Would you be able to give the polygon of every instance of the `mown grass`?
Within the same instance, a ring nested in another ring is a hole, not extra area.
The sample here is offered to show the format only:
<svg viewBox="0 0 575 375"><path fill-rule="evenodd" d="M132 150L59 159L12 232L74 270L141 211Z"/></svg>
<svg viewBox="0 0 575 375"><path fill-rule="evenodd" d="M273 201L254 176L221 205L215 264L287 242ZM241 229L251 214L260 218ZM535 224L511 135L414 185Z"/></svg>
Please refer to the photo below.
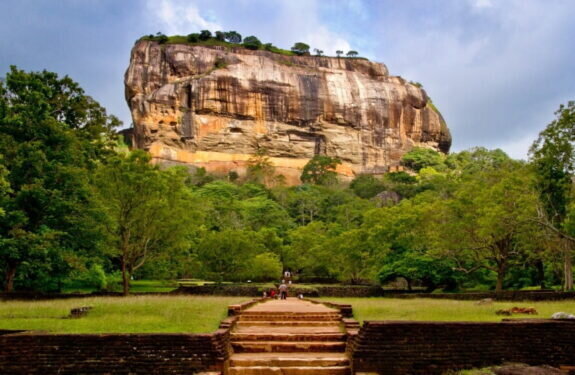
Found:
<svg viewBox="0 0 575 375"><path fill-rule="evenodd" d="M550 318L553 313L561 311L575 314L575 301L543 302L495 302L490 305L476 305L474 301L463 301L432 299L402 299L380 298L321 298L327 301L341 303L348 303L352 305L355 318L359 321L372 320L406 320L429 321L499 321L503 318ZM514 315L510 317L495 315L496 310L511 308L515 306L526 307L534 307L539 315Z"/></svg>
<svg viewBox="0 0 575 375"><path fill-rule="evenodd" d="M130 297L102 297L37 301L0 301L0 329L31 330L39 330L57 333L125 333L166 332L204 333L215 331L220 321L226 317L228 305L244 301L250 298L242 297L159 296L134 296ZM73 319L66 318L72 308L91 305L93 309L85 317Z"/></svg>

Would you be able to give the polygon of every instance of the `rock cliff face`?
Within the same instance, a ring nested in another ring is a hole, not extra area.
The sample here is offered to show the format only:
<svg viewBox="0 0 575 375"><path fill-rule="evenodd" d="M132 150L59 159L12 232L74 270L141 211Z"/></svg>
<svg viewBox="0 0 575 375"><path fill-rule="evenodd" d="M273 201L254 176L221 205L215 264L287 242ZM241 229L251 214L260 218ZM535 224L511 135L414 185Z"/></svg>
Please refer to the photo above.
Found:
<svg viewBox="0 0 575 375"><path fill-rule="evenodd" d="M130 64L125 76L126 98L133 117L135 146L149 151L156 161L203 166L210 172L223 173L233 170L241 174L245 173L248 161L258 149L265 148L278 173L284 175L289 183L298 184L302 167L316 154L324 154L342 159L338 172L350 178L359 173L383 173L398 166L402 155L415 146L429 147L447 153L452 140L441 115L431 106L425 91L398 77L390 76L385 65L360 59L305 56L285 56L264 51L170 44L161 45L151 41L138 41L132 50Z"/></svg>

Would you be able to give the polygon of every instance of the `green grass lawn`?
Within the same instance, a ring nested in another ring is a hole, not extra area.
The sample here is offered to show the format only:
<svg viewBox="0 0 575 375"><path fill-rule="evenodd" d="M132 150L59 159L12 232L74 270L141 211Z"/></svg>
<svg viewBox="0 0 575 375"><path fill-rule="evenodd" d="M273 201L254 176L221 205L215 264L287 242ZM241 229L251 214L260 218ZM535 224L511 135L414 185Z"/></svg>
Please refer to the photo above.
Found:
<svg viewBox="0 0 575 375"><path fill-rule="evenodd" d="M130 297L102 297L40 301L0 301L0 329L40 330L61 333L103 333L168 332L204 333L215 331L220 321L227 317L227 305L246 301L250 298L242 297L164 296L134 296ZM94 306L85 318L67 319L70 309L83 306Z"/></svg>
<svg viewBox="0 0 575 375"><path fill-rule="evenodd" d="M352 305L355 319L359 321L372 320L408 320L431 321L499 321L503 318L550 318L553 313L560 311L575 314L575 301L545 302L495 302L490 305L476 305L474 301L439 300L433 299L402 299L380 298L326 298L320 300L341 303L348 303ZM538 311L539 315L515 315L508 317L495 315L496 310L510 308L514 306L525 307L533 307Z"/></svg>

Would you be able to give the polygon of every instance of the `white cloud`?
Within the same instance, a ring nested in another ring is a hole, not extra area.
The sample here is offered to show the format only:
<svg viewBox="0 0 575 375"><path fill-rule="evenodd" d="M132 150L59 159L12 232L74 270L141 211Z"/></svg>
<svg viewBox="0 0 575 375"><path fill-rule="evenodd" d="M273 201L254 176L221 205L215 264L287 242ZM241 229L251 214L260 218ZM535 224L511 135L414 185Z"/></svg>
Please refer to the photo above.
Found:
<svg viewBox="0 0 575 375"><path fill-rule="evenodd" d="M172 35L177 34L184 35L204 29L215 31L223 28L216 22L201 15L197 6L189 1L183 0L148 0L146 4L149 20L154 24L163 32L168 35Z"/></svg>

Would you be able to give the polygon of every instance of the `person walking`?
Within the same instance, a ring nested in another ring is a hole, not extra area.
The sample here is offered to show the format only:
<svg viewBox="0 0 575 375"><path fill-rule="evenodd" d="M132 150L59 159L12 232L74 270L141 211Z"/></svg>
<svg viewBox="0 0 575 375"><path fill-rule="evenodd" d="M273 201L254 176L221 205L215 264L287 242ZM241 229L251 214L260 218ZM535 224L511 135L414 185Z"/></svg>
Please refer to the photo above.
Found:
<svg viewBox="0 0 575 375"><path fill-rule="evenodd" d="M280 298L283 300L287 299L288 290L288 286L284 283L286 282L282 282L282 283L279 287L280 294Z"/></svg>

